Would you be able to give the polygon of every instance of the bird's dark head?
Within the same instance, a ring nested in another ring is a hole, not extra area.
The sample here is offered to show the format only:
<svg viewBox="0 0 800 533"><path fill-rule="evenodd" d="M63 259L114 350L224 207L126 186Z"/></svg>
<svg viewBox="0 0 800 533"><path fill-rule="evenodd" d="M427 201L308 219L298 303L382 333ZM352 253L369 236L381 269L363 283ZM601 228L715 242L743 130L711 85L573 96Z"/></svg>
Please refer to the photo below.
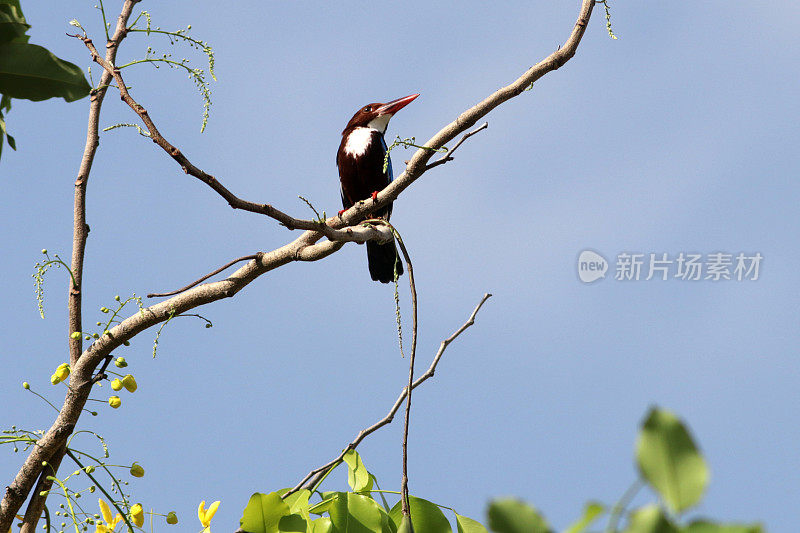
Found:
<svg viewBox="0 0 800 533"><path fill-rule="evenodd" d="M345 131L358 127L366 127L377 130L382 134L384 133L392 116L398 111L417 98L420 94L413 94L385 103L372 103L365 106L358 110L348 123Z"/></svg>

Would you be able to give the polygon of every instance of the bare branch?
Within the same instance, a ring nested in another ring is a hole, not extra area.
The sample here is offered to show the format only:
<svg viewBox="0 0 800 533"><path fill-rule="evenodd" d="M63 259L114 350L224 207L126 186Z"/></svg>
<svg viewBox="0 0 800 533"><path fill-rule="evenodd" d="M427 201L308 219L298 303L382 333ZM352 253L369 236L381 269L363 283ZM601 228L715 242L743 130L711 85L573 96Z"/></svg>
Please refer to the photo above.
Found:
<svg viewBox="0 0 800 533"><path fill-rule="evenodd" d="M372 425L360 431L354 440L350 442L344 450L333 460L309 472L298 484L283 495L284 498L304 487L314 486L324 475L327 471L341 463L346 452L357 447L365 438L382 427L391 423L395 415L400 408L407 396L408 386L404 388L386 416ZM475 308L466 322L449 337L442 342L427 371L414 381L411 390L417 387L434 375L436 367L447 347L464 331L474 324L475 317L485 302L493 295L486 293Z"/></svg>
<svg viewBox="0 0 800 533"><path fill-rule="evenodd" d="M410 355L408 385L405 390L407 400L406 405L404 425L402 445L402 473L401 488L402 502L401 506L403 515L410 518L410 507L408 487L408 435L410 423L410 417L413 386L414 368L417 342L418 322L418 302L416 288L413 273L413 268L409 254L403 241L399 234L395 231L397 241L404 256L406 262L412 300L412 347Z"/></svg>
<svg viewBox="0 0 800 533"><path fill-rule="evenodd" d="M488 128L488 122L486 122L474 130L473 130L463 135L462 137L453 148L448 151L442 158L432 163L426 165L425 170L429 170L434 167L439 166L453 160L453 154L467 139L485 129Z"/></svg>
<svg viewBox="0 0 800 533"><path fill-rule="evenodd" d="M209 278L225 270L236 263L247 260L257 260L260 258L261 252L260 253L241 257L231 260L223 266L189 284L179 289L170 292L162 293L151 293L147 294L147 298L171 296L185 291L199 284Z"/></svg>

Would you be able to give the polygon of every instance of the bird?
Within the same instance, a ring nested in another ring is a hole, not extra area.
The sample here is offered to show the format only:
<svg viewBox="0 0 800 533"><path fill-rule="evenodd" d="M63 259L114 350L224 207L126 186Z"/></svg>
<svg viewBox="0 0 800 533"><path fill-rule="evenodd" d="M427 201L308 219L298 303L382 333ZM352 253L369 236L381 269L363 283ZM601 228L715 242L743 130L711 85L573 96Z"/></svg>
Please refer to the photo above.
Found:
<svg viewBox="0 0 800 533"><path fill-rule="evenodd" d="M384 172L384 162L387 158L388 149L384 137L389 121L395 113L418 97L418 93L384 103L371 103L359 109L350 120L342 133L342 138L337 154L336 160L340 178L343 212L359 201L371 198L375 200L379 191L385 188L394 179L390 158ZM383 244L369 240L366 245L369 270L372 280L384 283L395 281L395 271L399 277L404 270L393 238L391 241ZM388 221L392 212L392 202L376 211L370 216L382 218Z"/></svg>

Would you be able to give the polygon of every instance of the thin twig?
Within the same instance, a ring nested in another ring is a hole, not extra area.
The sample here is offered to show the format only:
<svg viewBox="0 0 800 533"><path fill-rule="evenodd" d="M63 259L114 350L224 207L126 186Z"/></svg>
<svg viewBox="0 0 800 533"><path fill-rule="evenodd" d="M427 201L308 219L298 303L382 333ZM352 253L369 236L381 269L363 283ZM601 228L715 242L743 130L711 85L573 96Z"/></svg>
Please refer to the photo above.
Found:
<svg viewBox="0 0 800 533"><path fill-rule="evenodd" d="M463 135L454 147L447 152L445 156L436 161L425 166L426 171L437 166L439 166L453 160L453 155L460 145L470 137L489 127L488 126L488 122L486 122L474 130L473 130Z"/></svg>
<svg viewBox="0 0 800 533"><path fill-rule="evenodd" d="M390 423L406 398L408 387L404 387L399 396L385 417L372 425L360 431L354 440L350 442L340 454L333 460L309 472L298 484L283 495L284 498L304 487L314 486L317 479L321 478L326 472L341 463L346 452L357 447L365 438L382 427ZM435 370L446 348L460 335L474 323L477 314L483 305L492 295L487 292L474 309L466 322L449 337L442 342L427 371L414 381L411 390L419 386L428 379L434 376Z"/></svg>
<svg viewBox="0 0 800 533"><path fill-rule="evenodd" d="M239 262L247 260L260 260L264 253L260 252L259 253L240 257L232 260L223 266L189 284L179 289L170 292L162 293L150 293L146 295L148 298L159 297L166 297L181 293L199 284L209 278L219 273L233 265Z"/></svg>
<svg viewBox="0 0 800 533"><path fill-rule="evenodd" d="M412 302L412 346L410 356L408 385L406 389L406 406L404 426L402 446L402 480L401 484L402 502L402 514L410 519L410 508L408 486L408 469L407 465L408 453L408 436L410 421L411 403L413 386L414 368L417 341L418 319L418 303L411 259L399 233L393 228L397 241L405 258L410 286Z"/></svg>

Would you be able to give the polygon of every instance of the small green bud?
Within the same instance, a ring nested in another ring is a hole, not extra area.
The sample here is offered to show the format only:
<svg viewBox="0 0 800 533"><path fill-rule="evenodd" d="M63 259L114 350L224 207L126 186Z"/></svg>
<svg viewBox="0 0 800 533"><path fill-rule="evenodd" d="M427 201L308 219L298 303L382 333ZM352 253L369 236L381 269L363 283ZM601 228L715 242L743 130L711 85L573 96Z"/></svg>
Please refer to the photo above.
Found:
<svg viewBox="0 0 800 533"><path fill-rule="evenodd" d="M85 471L90 474L94 472L95 471L95 467L93 465L89 465L85 467Z"/></svg>
<svg viewBox="0 0 800 533"><path fill-rule="evenodd" d="M43 497L48 495L49 491L42 491L38 494Z"/></svg>
<svg viewBox="0 0 800 533"><path fill-rule="evenodd" d="M128 365L124 357L118 357L115 361L114 363L116 367L120 368L124 368L128 366Z"/></svg>
<svg viewBox="0 0 800 533"><path fill-rule="evenodd" d="M115 301L119 302L121 299L119 295L115 295L114 300L115 298Z"/></svg>
<svg viewBox="0 0 800 533"><path fill-rule="evenodd" d="M170 511L172 512L169 512L166 518L166 522L171 525L177 524L178 523L178 519L176 514L174 511Z"/></svg>
<svg viewBox="0 0 800 533"><path fill-rule="evenodd" d="M106 307L101 307L100 310L102 313L108 313L109 311L110 310Z"/></svg>
<svg viewBox="0 0 800 533"><path fill-rule="evenodd" d="M124 340L122 344L125 346L130 346L130 342L126 340Z"/></svg>
<svg viewBox="0 0 800 533"><path fill-rule="evenodd" d="M48 250L46 249L42 249L41 252L43 254L47 254L48 252Z"/></svg>
<svg viewBox="0 0 800 533"><path fill-rule="evenodd" d="M95 339L99 339L100 335L98 333L94 333L93 335L92 333L92 337Z"/></svg>
<svg viewBox="0 0 800 533"><path fill-rule="evenodd" d="M142 466L140 465L136 462L134 462L131 467L130 470L130 474L134 477L140 478L144 476L145 472Z"/></svg>
<svg viewBox="0 0 800 533"><path fill-rule="evenodd" d="M93 484L91 487L90 485L89 491L90 493L94 493L96 489L96 488Z"/></svg>
<svg viewBox="0 0 800 533"><path fill-rule="evenodd" d="M97 326L101 326L102 324L103 323L99 321L97 322L96 323Z"/></svg>
<svg viewBox="0 0 800 533"><path fill-rule="evenodd" d="M72 333L71 332L70 337L73 339L80 339L81 335L81 333L80 331L76 331Z"/></svg>
<svg viewBox="0 0 800 533"><path fill-rule="evenodd" d="M76 493L73 494L73 496L76 500L77 499L81 497L81 494L76 492Z"/></svg>
<svg viewBox="0 0 800 533"><path fill-rule="evenodd" d="M91 336L87 335L85 336L85 340L90 340L91 338Z"/></svg>
<svg viewBox="0 0 800 533"><path fill-rule="evenodd" d="M24 389L29 390L30 388L30 386L28 382L23 382L22 386L23 386Z"/></svg>

